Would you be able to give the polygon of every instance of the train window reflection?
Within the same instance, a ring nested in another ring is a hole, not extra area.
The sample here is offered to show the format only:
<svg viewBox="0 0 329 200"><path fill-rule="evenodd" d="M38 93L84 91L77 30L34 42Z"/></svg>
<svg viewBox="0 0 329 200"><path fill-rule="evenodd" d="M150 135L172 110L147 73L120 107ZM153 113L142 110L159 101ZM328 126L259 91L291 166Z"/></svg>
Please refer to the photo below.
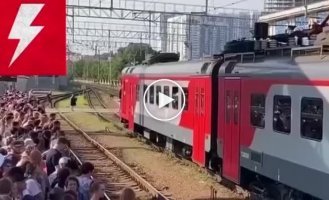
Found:
<svg viewBox="0 0 329 200"><path fill-rule="evenodd" d="M156 105L159 105L159 93L162 93L162 89L161 86L156 86Z"/></svg>
<svg viewBox="0 0 329 200"><path fill-rule="evenodd" d="M265 95L263 94L252 94L251 97L250 116L250 121L251 125L256 127L263 128L265 127Z"/></svg>
<svg viewBox="0 0 329 200"><path fill-rule="evenodd" d="M174 100L172 103L172 108L178 110L179 104L179 99L178 94L179 96L179 91L178 87L173 87L172 90L172 97Z"/></svg>
<svg viewBox="0 0 329 200"><path fill-rule="evenodd" d="M169 96L170 96L170 90L169 86L164 86L164 95ZM166 105L165 106L165 107L169 107L169 104L168 104Z"/></svg>
<svg viewBox="0 0 329 200"><path fill-rule="evenodd" d="M150 90L150 104L154 104L154 86L152 85L149 90Z"/></svg>
<svg viewBox="0 0 329 200"><path fill-rule="evenodd" d="M282 133L289 134L291 130L291 98L290 96L276 95L275 97L274 95L274 100L273 119L273 128L274 130Z"/></svg>
<svg viewBox="0 0 329 200"><path fill-rule="evenodd" d="M323 103L322 99L316 98L309 98L303 97L301 103L301 133L302 137L309 139L320 141L322 140L323 134Z"/></svg>
<svg viewBox="0 0 329 200"><path fill-rule="evenodd" d="M137 83L136 88L136 100L139 101L139 96L140 92L139 94L140 88L140 87Z"/></svg>
<svg viewBox="0 0 329 200"><path fill-rule="evenodd" d="M145 93L145 103L148 103L148 93L146 93L147 87L149 86L145 85L144 86L143 91L144 89L143 94L144 95Z"/></svg>

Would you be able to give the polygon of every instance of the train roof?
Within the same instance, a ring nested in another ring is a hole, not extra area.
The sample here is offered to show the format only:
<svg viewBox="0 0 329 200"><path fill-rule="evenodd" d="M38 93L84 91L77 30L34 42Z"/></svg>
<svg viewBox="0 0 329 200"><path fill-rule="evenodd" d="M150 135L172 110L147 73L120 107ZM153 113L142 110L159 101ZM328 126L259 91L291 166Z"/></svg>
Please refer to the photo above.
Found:
<svg viewBox="0 0 329 200"><path fill-rule="evenodd" d="M304 56L268 57L264 56L257 59L254 53L248 53L229 55L224 54L216 59L210 59L203 61L194 61L180 62L162 63L150 65L143 65L131 67L128 67L123 70L123 74L150 75L183 75L193 76L194 75L212 75L217 63L221 63L224 59L225 62L219 67L219 76L262 76L267 77L271 76L290 77L326 78L329 78L329 55L326 55L321 48L321 53L317 54L303 55ZM252 55L253 57L246 62L239 58L243 55ZM297 48L297 50L309 50L310 46L306 48Z"/></svg>
<svg viewBox="0 0 329 200"><path fill-rule="evenodd" d="M137 74L135 75L142 74L165 74L186 75L201 75L199 74L207 75L211 74L211 67L210 69L211 64L214 64L218 61L214 60L207 60L203 61L185 61L177 62L163 63L159 63L151 65L142 65L131 67L124 68L122 72L124 74Z"/></svg>
<svg viewBox="0 0 329 200"><path fill-rule="evenodd" d="M297 77L320 78L329 78L329 56L307 56L305 57L298 57L294 59L277 59L267 60L263 62L245 63L237 63L232 70L228 73L223 73L228 77L230 73L233 76L262 76L267 77L271 76L292 77ZM229 65L227 63L223 65Z"/></svg>

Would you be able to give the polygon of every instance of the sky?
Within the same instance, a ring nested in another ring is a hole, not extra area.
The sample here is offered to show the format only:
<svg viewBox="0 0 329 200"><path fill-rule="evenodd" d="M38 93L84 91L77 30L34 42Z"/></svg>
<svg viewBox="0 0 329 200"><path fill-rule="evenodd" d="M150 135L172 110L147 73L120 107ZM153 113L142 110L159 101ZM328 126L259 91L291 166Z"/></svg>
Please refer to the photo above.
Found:
<svg viewBox="0 0 329 200"><path fill-rule="evenodd" d="M208 0L209 4L209 7L221 7L223 6L229 9L225 11L231 12L228 10L234 8L240 9L262 10L264 6L264 0ZM206 0L127 0L127 4L124 3L125 0L113 0L114 6L124 8L132 8L134 4L133 1L140 2L135 4L141 6L142 1L151 2L156 2L173 3L180 4L201 5L205 5ZM66 0L72 4L76 5L80 2L80 5L89 5L89 1L90 1L92 6L98 6L100 1L104 7L109 7L111 0L68 0ZM134 26L129 26L132 22L134 25L138 22L126 21L124 22L116 20L110 20L112 24L111 27L113 29L123 30L130 29ZM138 23L143 26L133 28L138 30L140 29L143 31L148 31L148 26L143 21ZM91 22L90 21L96 22L95 21L102 22L105 20L96 20L95 18L89 19L85 18L81 19L81 17L79 20ZM95 26L100 24L92 23L94 27ZM179 5L177 9L183 9ZM169 10L173 9L169 5ZM152 45L156 42L152 40ZM76 25L78 22L78 20L75 20ZM157 7L158 10L161 10L161 8ZM93 49L90 53L94 53ZM190 10L185 12L191 12ZM160 6L163 4L158 4ZM141 7L137 9L142 9ZM112 23L117 23L115 25ZM140 39L137 41L140 42ZM211 9L208 10L211 11ZM180 11L183 12L185 11Z"/></svg>
<svg viewBox="0 0 329 200"><path fill-rule="evenodd" d="M221 6L228 5L233 3L233 4L235 5L229 6L226 7L230 8L239 8L255 10L259 10L263 9L264 5L264 0L208 0L210 6L214 5L217 6ZM179 0L179 4L180 3L189 4L189 3L196 4L200 4L200 5L204 4L205 5L206 0L192 0L194 1L188 0ZM162 2L166 2L177 3L178 1L176 0L153 0L151 1ZM236 1L238 3L234 4Z"/></svg>

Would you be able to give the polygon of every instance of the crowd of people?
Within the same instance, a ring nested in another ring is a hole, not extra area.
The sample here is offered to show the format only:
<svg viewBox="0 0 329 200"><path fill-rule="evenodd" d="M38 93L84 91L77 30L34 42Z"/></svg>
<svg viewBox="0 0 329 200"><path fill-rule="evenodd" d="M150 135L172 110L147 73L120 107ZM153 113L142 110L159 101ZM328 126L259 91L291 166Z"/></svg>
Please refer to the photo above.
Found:
<svg viewBox="0 0 329 200"><path fill-rule="evenodd" d="M69 152L70 142L65 137L65 132L61 130L61 124L54 113L48 114L43 103L31 93L23 93L18 91L10 90L0 97L0 140L1 144L0 153L0 200L69 200L98 200L104 198L105 188L105 184L91 178L95 168L92 163L87 162L79 166L76 161L69 157ZM132 189L127 188L122 191L121 200L135 200L135 195Z"/></svg>

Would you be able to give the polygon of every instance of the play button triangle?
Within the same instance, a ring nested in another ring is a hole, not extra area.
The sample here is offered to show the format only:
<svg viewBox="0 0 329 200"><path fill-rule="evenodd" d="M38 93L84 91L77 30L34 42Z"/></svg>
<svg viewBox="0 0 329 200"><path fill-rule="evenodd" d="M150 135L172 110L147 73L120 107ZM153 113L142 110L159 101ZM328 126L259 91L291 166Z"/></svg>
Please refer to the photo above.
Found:
<svg viewBox="0 0 329 200"><path fill-rule="evenodd" d="M160 92L159 93L159 106L158 106L160 109L172 102L174 101L174 99Z"/></svg>

